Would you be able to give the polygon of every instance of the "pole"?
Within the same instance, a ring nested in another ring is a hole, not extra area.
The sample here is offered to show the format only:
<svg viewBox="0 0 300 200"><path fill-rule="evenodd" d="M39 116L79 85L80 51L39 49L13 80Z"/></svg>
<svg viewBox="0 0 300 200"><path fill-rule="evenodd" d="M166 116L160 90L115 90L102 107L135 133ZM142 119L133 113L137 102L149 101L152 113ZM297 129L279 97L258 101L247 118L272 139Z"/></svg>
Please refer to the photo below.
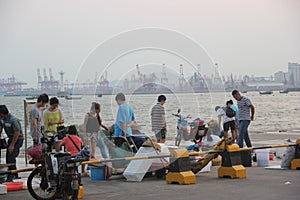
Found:
<svg viewBox="0 0 300 200"><path fill-rule="evenodd" d="M25 145L25 161L26 165L28 164L27 157L26 152L27 154L26 150L27 152L27 128L26 130L27 122L27 118L26 116L27 112L27 108L26 110L27 104L26 99L24 99L24 129Z"/></svg>
<svg viewBox="0 0 300 200"><path fill-rule="evenodd" d="M6 175L11 174L16 174L17 173L31 171L35 169L36 168L23 168L25 169L21 169L6 171L0 171L0 175L3 175L8 174Z"/></svg>
<svg viewBox="0 0 300 200"><path fill-rule="evenodd" d="M241 148L240 151L256 150L259 149L276 148L288 147L297 146L297 144L280 144L278 145L274 145L259 147L255 147Z"/></svg>
<svg viewBox="0 0 300 200"><path fill-rule="evenodd" d="M165 155L148 156L139 156L131 157L117 158L101 160L95 160L85 161L80 164L84 165L89 164L93 164L105 162L110 162L119 161L128 160L126 161L134 160L149 159L162 158L167 157L171 157L170 153Z"/></svg>

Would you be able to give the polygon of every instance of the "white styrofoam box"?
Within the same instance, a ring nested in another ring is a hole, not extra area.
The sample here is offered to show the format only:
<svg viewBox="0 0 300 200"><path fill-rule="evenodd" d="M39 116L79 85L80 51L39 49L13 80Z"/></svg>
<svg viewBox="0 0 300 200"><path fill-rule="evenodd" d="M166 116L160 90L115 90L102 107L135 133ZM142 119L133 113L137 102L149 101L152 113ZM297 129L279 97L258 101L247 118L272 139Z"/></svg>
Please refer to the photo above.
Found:
<svg viewBox="0 0 300 200"><path fill-rule="evenodd" d="M2 184L0 184L0 194L7 194L7 186Z"/></svg>
<svg viewBox="0 0 300 200"><path fill-rule="evenodd" d="M123 174L127 181L133 181L138 182L142 181L142 180L144 176L148 171L153 162L160 162L162 161L158 158L154 158L156 159L149 159L133 160L129 163ZM150 147L141 147L135 155L136 156L151 156L160 155L160 153L157 153L154 148Z"/></svg>

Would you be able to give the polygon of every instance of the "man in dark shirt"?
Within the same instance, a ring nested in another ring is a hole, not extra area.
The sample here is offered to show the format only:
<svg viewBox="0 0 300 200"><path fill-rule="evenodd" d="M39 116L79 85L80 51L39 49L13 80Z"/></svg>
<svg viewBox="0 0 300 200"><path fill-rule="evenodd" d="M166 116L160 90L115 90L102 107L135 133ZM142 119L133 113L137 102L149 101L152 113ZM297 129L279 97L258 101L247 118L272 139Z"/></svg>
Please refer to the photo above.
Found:
<svg viewBox="0 0 300 200"><path fill-rule="evenodd" d="M19 154L21 148L23 144L23 136L21 126L19 120L10 113L5 105L0 105L0 133L2 133L4 127L4 129L8 137L8 147L6 153L6 163L9 164L15 164L8 167L9 170L16 170L16 158ZM13 179L18 177L17 173L14 175L9 175L6 181L10 183Z"/></svg>

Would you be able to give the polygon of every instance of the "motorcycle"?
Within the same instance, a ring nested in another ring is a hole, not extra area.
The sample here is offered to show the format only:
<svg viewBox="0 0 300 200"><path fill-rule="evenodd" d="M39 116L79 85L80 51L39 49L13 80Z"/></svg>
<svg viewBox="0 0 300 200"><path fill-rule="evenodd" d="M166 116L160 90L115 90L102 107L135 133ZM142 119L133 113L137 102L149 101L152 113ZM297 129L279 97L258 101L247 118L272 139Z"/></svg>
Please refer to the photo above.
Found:
<svg viewBox="0 0 300 200"><path fill-rule="evenodd" d="M178 110L177 114L172 114L172 115L177 117L178 118L177 123L177 133L175 139L175 146L179 146L181 142L182 138L186 141L190 140L197 144L202 141L202 139L206 134L208 130L204 121L199 118L194 119L192 122L188 122L187 119L192 117L188 116L184 116L182 113L181 115L181 109L178 109Z"/></svg>
<svg viewBox="0 0 300 200"><path fill-rule="evenodd" d="M55 138L60 135L55 132L46 132L41 140L42 145L33 147L33 149L29 155L31 155L32 159L29 163L38 165L30 174L28 178L27 183L28 190L30 194L34 199L41 200L52 200L57 198L61 198L65 200L69 199L76 200L78 199L78 194L81 183L80 173L78 173L78 166L82 164L80 163L88 160L90 155L89 150L85 147L73 158L69 152L60 152L54 153L52 152L55 142Z"/></svg>

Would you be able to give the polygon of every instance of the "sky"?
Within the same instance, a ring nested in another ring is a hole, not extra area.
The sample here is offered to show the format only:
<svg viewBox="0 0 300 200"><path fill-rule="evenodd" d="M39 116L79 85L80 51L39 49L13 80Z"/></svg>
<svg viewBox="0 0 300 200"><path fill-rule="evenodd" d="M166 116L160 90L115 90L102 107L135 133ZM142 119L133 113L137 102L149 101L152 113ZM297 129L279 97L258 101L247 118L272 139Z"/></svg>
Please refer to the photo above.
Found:
<svg viewBox="0 0 300 200"><path fill-rule="evenodd" d="M108 79L113 80L135 71L136 64L140 65L143 71L161 71L161 65L164 64L175 73L179 73L179 65L183 64L185 75L192 74L195 69L190 65L200 64L201 71L209 73L213 71L213 66L217 62L219 72L224 75L235 74L240 75L269 76L278 71L287 71L287 62L300 62L300 0L187 0L133 0L103 1L79 0L75 1L59 0L32 1L0 0L0 79L7 78L13 75L19 80L28 83L27 87L35 87L37 82L37 69L42 70L51 68L55 78L59 79L58 71L65 72L64 78L70 82L77 80L92 80L107 72Z"/></svg>

